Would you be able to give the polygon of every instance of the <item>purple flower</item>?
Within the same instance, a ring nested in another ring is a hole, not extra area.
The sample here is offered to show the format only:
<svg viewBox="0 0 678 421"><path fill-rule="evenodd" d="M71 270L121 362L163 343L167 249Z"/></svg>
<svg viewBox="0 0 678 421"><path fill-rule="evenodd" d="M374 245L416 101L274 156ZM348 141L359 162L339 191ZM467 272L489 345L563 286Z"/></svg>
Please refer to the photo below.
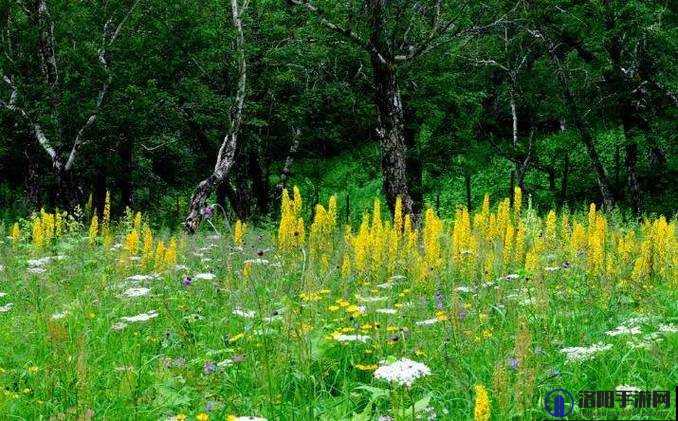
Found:
<svg viewBox="0 0 678 421"><path fill-rule="evenodd" d="M465 320L465 319L467 315L467 311L463 309L458 312L458 316L461 321Z"/></svg>
<svg viewBox="0 0 678 421"><path fill-rule="evenodd" d="M213 214L213 209L211 206L207 205L202 210L202 215L205 219L209 219Z"/></svg>
<svg viewBox="0 0 678 421"><path fill-rule="evenodd" d="M185 287L190 286L192 284L192 280L190 276L185 276L182 281L182 285Z"/></svg>
<svg viewBox="0 0 678 421"><path fill-rule="evenodd" d="M514 370L515 370L518 368L519 364L519 360L513 357L509 357L507 360L507 363L510 368Z"/></svg>
<svg viewBox="0 0 678 421"><path fill-rule="evenodd" d="M205 375L209 375L215 372L217 368L216 364L210 361L206 361L203 367L203 372Z"/></svg>

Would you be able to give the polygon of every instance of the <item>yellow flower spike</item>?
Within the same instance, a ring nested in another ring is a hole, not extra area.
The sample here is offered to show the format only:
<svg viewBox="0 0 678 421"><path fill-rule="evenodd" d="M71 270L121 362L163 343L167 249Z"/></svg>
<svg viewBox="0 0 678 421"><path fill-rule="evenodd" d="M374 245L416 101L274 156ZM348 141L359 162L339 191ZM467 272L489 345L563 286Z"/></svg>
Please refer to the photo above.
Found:
<svg viewBox="0 0 678 421"><path fill-rule="evenodd" d="M235 336L229 338L229 343L233 343L239 340L245 336L245 334L244 333L240 333L236 335L233 335Z"/></svg>
<svg viewBox="0 0 678 421"><path fill-rule="evenodd" d="M248 278L251 276L252 270L253 265L251 261L247 261L243 266L242 272L244 277L247 278Z"/></svg>
<svg viewBox="0 0 678 421"><path fill-rule="evenodd" d="M379 366L375 364L363 364L357 363L359 364L355 364L354 367L362 371L372 371L376 370Z"/></svg>
<svg viewBox="0 0 678 421"><path fill-rule="evenodd" d="M88 233L88 241L90 245L92 245L96 244L99 227L98 221L98 217L95 212L91 220L91 221Z"/></svg>
<svg viewBox="0 0 678 421"><path fill-rule="evenodd" d="M10 230L10 235L12 242L13 245L17 245L20 239L21 235L21 231L18 222L15 222L12 227L11 232Z"/></svg>
<svg viewBox="0 0 678 421"><path fill-rule="evenodd" d="M205 413L200 413L196 415L196 420L199 421L208 421L209 419L209 415Z"/></svg>
<svg viewBox="0 0 678 421"><path fill-rule="evenodd" d="M247 224L243 223L239 218L234 225L233 238L234 244L237 246L243 246L244 237L246 233L247 228Z"/></svg>
<svg viewBox="0 0 678 421"><path fill-rule="evenodd" d="M490 417L491 406L488 393L485 387L481 384L475 386L475 392L474 421L489 421Z"/></svg>

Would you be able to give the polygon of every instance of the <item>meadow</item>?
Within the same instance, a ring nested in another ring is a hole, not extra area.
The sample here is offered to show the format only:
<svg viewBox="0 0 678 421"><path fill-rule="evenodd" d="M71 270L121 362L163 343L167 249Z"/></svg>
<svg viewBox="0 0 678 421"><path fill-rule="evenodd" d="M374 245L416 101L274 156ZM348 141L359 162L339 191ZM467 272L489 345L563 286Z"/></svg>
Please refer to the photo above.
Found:
<svg viewBox="0 0 678 421"><path fill-rule="evenodd" d="M128 210L119 221L111 221L110 200L100 216L88 206L72 213L39 211L30 217L2 226L0 245L0 415L1 419L153 419L388 420L421 419L460 420L545 419L543 399L550 390L673 390L678 380L676 361L678 246L676 221L657 216L636 222L600 210L550 212L539 216L517 188L513 198L491 203L487 195L482 207L472 212L460 206L452 220L441 220L430 207L417 224L396 205L392 219L377 199L358 227L343 226L338 220L336 197L311 209L297 188L283 193L278 226L251 227L242 222L226 223L215 208L197 235L157 228L151 217ZM676 407L588 409L575 405L573 418L671 419Z"/></svg>

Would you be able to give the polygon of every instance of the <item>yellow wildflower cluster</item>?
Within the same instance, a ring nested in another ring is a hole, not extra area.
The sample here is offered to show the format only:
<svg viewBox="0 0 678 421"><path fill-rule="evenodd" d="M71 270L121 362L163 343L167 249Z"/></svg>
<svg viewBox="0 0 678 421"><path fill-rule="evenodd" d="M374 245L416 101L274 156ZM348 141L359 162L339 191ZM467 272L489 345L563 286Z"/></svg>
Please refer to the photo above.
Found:
<svg viewBox="0 0 678 421"><path fill-rule="evenodd" d="M474 420L477 421L488 421L490 418L490 402L488 393L485 387L481 384L475 386L475 393Z"/></svg>
<svg viewBox="0 0 678 421"><path fill-rule="evenodd" d="M243 223L239 218L234 225L233 236L233 241L236 246L241 247L243 244L244 239L247 229L247 224Z"/></svg>
<svg viewBox="0 0 678 421"><path fill-rule="evenodd" d="M281 204L281 217L278 232L278 247L282 250L288 251L296 248L304 244L305 234L304 220L300 215L302 207L302 201L299 189L295 186L293 189L293 196L291 199L288 192L285 188L282 193Z"/></svg>
<svg viewBox="0 0 678 421"><path fill-rule="evenodd" d="M604 276L623 284L623 280L642 279L655 275L665 279L675 276L678 251L675 222L668 223L664 217L645 221L639 230L623 232L616 226L611 227L605 215L592 204L584 218L577 214L549 212L542 219L530 208L522 210L522 193L519 188L514 191L513 208L508 199L501 200L493 211L487 194L480 209L473 214L463 206L457 209L448 229L432 208L425 211L421 223L421 231L415 228L412 215L403 215L401 200L395 202L392 221L383 217L381 201L375 199L372 212L365 212L356 233L347 225L343 231L345 246L337 258L342 278L348 279L354 276L364 280L401 273L417 280L427 279L438 271L449 270L471 280L481 281L523 270L528 273L552 272L573 266L580 267L592 276ZM331 198L327 210L321 205L317 206L309 240L311 256L317 256L326 268L334 250L336 199ZM278 239L282 249L291 249L299 245L290 234L295 227L305 224L298 214L301 198L290 199L285 192Z"/></svg>
<svg viewBox="0 0 678 421"><path fill-rule="evenodd" d="M337 203L336 196L332 195L328 201L327 209L321 204L316 204L314 215L314 219L310 227L309 236L309 248L312 259L326 257L332 253L333 242L327 240L333 237L337 222Z"/></svg>

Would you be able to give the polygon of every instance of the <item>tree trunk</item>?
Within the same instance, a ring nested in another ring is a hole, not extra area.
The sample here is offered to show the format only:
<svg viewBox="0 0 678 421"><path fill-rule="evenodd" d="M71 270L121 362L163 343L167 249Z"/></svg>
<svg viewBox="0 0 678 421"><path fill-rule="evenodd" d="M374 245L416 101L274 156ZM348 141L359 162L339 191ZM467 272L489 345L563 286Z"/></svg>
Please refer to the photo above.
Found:
<svg viewBox="0 0 678 421"><path fill-rule="evenodd" d="M576 127L585 146L593 169L596 176L596 180L601 194L604 206L609 209L613 206L614 200L611 193L610 184L606 172L598 154L590 129L582 119L580 115L569 87L566 80L561 80L563 87L565 103L574 126Z"/></svg>
<svg viewBox="0 0 678 421"><path fill-rule="evenodd" d="M132 208L133 200L133 190L131 173L133 169L133 147L131 138L126 133L122 133L119 149L119 157L122 163L121 168L122 172L118 177L118 183L121 194L121 203L123 208L127 207Z"/></svg>
<svg viewBox="0 0 678 421"><path fill-rule="evenodd" d="M241 13L237 0L231 0L232 22L236 30L236 49L238 57L238 72L239 76L234 108L231 111L231 118L228 133L225 137L220 147L212 175L200 182L191 199L189 206L189 213L184 223L184 227L188 233L194 233L202 220L204 214L203 210L206 202L215 187L225 180L234 162L238 134L242 119L246 89L246 60L244 40L244 33L242 24Z"/></svg>
<svg viewBox="0 0 678 421"><path fill-rule="evenodd" d="M562 208L566 202L568 185L568 179L569 175L570 167L569 153L565 153L563 168L563 173L561 181L561 186L559 200L559 208Z"/></svg>
<svg viewBox="0 0 678 421"><path fill-rule="evenodd" d="M372 55L372 63L376 88L375 97L375 102L379 116L379 134L381 150L381 162L383 182L383 188L390 210L394 211L396 198L401 197L404 214L410 214L417 220L420 214L415 213L419 206L414 200L410 192L407 175L408 152L405 136L404 115L402 102L394 69L390 65L382 63L379 57Z"/></svg>
<svg viewBox="0 0 678 421"><path fill-rule="evenodd" d="M249 159L248 172L252 181L252 189L256 204L257 209L260 214L263 214L267 212L269 204L269 189L266 173L259 158L262 154L251 151L249 153Z"/></svg>
<svg viewBox="0 0 678 421"><path fill-rule="evenodd" d="M641 197L636 168L638 149L637 143L633 141L626 141L628 142L625 147L625 164L628 177L628 185L631 198L631 202L636 216L640 216L642 207L641 206Z"/></svg>

